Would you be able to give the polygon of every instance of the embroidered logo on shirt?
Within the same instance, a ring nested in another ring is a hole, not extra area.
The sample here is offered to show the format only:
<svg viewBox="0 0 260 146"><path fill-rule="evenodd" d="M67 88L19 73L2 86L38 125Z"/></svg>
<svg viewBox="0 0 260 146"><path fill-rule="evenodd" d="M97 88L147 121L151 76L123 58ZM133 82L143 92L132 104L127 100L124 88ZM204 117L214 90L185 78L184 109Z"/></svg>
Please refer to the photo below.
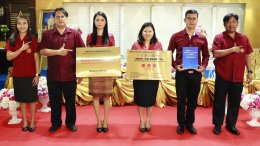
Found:
<svg viewBox="0 0 260 146"><path fill-rule="evenodd" d="M32 52L30 48L29 47L26 51L27 53L31 53Z"/></svg>

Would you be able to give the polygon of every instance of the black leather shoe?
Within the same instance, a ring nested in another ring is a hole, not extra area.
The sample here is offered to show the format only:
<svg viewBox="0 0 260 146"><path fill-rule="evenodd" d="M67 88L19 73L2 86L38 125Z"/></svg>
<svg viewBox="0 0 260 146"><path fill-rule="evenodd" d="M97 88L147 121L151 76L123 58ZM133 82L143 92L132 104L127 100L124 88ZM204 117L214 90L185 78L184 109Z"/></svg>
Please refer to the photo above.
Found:
<svg viewBox="0 0 260 146"><path fill-rule="evenodd" d="M184 126L180 125L178 125L177 130L176 130L178 134L183 134L184 132Z"/></svg>
<svg viewBox="0 0 260 146"><path fill-rule="evenodd" d="M197 134L197 130L195 129L193 125L187 125L187 127L186 127L188 131L192 134Z"/></svg>
<svg viewBox="0 0 260 146"><path fill-rule="evenodd" d="M22 127L22 131L25 132L28 130L28 127Z"/></svg>
<svg viewBox="0 0 260 146"><path fill-rule="evenodd" d="M221 127L219 126L214 126L213 131L213 132L215 135L219 135L221 132Z"/></svg>
<svg viewBox="0 0 260 146"><path fill-rule="evenodd" d="M34 127L29 127L28 131L31 132L33 132L37 129Z"/></svg>
<svg viewBox="0 0 260 146"><path fill-rule="evenodd" d="M226 126L225 128L233 134L236 135L240 135L240 131L233 126L232 127Z"/></svg>
<svg viewBox="0 0 260 146"><path fill-rule="evenodd" d="M144 128L139 127L139 131L143 133L147 130Z"/></svg>
<svg viewBox="0 0 260 146"><path fill-rule="evenodd" d="M49 132L53 133L54 132L58 130L61 126L52 126L49 128Z"/></svg>
<svg viewBox="0 0 260 146"><path fill-rule="evenodd" d="M78 130L77 129L75 125L68 125L66 126L70 131L74 132Z"/></svg>

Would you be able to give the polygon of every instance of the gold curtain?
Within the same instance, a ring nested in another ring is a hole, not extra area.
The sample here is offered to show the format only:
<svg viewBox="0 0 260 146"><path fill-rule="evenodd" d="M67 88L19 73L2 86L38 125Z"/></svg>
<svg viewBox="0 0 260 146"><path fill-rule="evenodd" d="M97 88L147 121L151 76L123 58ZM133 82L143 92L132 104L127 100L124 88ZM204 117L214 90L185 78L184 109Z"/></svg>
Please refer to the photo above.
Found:
<svg viewBox="0 0 260 146"><path fill-rule="evenodd" d="M119 79L115 79L115 84L113 89L114 93L112 97L111 98L111 106L123 106L127 104L133 104L133 98L134 94L132 80L128 80L124 78L117 78ZM159 84L157 96L156 101L156 106L163 108L167 105L172 105L172 106L177 104L177 99L175 85L175 80L169 80L165 81L160 81ZM201 84L201 89L198 98L198 105L206 107L212 105L212 103L214 99L214 85L215 79L207 79L203 78ZM81 83L77 85L76 96L75 95L76 103L79 105L88 105L92 104L93 97L92 96L87 93L89 93L88 82L88 78L84 78ZM253 80L251 84L249 85L244 84L244 93L255 93L256 91L260 91L260 80ZM5 88L13 88L13 79L10 73L8 76L5 82Z"/></svg>
<svg viewBox="0 0 260 146"><path fill-rule="evenodd" d="M89 79L87 78L83 78L83 80L79 83L81 84L77 84L77 87L75 99L77 104L80 105L88 105L92 103L93 98L90 94L89 96Z"/></svg>
<svg viewBox="0 0 260 146"><path fill-rule="evenodd" d="M115 84L113 89L114 93L112 97L111 98L111 106L123 106L127 104L133 104L133 98L134 94L132 80L128 80L124 78L117 78L119 79L115 79ZM176 105L177 101L176 91L175 86L175 80L169 80L165 81L160 81L159 84L156 102L156 106L161 107L161 108L166 106L167 105ZM201 84L201 89L198 98L198 105L206 107L212 105L212 101L214 100L214 85L215 79L207 79L203 78ZM88 82L88 78L84 78L81 83L77 85L76 96L75 95L77 105L88 105L92 104L93 97L92 96L87 93L89 93ZM255 91L260 91L260 80L253 80L251 84L249 85L244 84L244 93L255 93ZM13 88L12 80L13 80L12 76L9 74L7 79L5 83L5 88Z"/></svg>
<svg viewBox="0 0 260 146"><path fill-rule="evenodd" d="M114 94L111 99L113 106L123 106L126 104L133 104L133 95L134 95L132 82L133 81L122 78L118 78L120 79L116 79L116 84L114 87ZM175 86L175 80L170 80L166 81L160 81L159 84L156 102L156 106L161 107L161 108L166 106L167 105L176 105L177 101L176 91ZM201 89L198 98L198 105L201 106L207 107L211 105L214 99L214 87L215 79L209 79L203 78L201 84ZM247 93L255 93L255 91L259 91L260 89L260 80L254 80L251 82L253 83L248 86L244 86L244 92Z"/></svg>
<svg viewBox="0 0 260 146"><path fill-rule="evenodd" d="M158 103L160 100L158 100L158 94L157 97L157 102L156 104L159 105L163 104L164 105L168 104L169 105L176 105L177 103L177 99L175 85L175 80L169 80L165 81L160 81L161 87L163 87L158 89L158 93L164 93L164 100L163 100L164 102L160 104L161 103ZM160 105L159 107L161 107Z"/></svg>
<svg viewBox="0 0 260 146"><path fill-rule="evenodd" d="M260 49L254 49L254 52L252 54L252 61L251 59L253 74L253 78L257 80L260 80Z"/></svg>
<svg viewBox="0 0 260 146"><path fill-rule="evenodd" d="M253 80L251 84L248 86L247 87L248 93L255 93L256 91L260 91L260 80Z"/></svg>
<svg viewBox="0 0 260 146"><path fill-rule="evenodd" d="M128 80L124 78L118 78L120 79L116 79L114 89L113 88L114 92L114 96L113 94L111 101L112 99L112 105L117 106L124 106L122 105L133 103L133 96L134 94L133 89L133 85L131 80Z"/></svg>
<svg viewBox="0 0 260 146"><path fill-rule="evenodd" d="M211 78L210 79L202 78L201 84L201 88L198 98L198 105L206 107L211 105L214 98L214 87L215 79Z"/></svg>

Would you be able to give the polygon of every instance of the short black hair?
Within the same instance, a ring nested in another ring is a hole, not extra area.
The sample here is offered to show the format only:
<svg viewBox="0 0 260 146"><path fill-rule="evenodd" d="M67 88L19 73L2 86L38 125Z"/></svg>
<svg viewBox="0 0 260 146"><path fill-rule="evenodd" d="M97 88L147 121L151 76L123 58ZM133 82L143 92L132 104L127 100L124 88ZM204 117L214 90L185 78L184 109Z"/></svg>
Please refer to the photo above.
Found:
<svg viewBox="0 0 260 146"><path fill-rule="evenodd" d="M188 14L197 14L197 18L199 14L198 14L197 10L191 9L189 10L187 10L185 14L185 18L186 18Z"/></svg>
<svg viewBox="0 0 260 146"><path fill-rule="evenodd" d="M239 16L237 14L233 13L229 13L225 15L223 19L223 23L225 24L227 22L233 17L238 21L239 20Z"/></svg>
<svg viewBox="0 0 260 146"><path fill-rule="evenodd" d="M60 11L61 12L67 17L68 17L68 13L64 8L60 7L61 8L56 8L54 11L52 16L55 17L56 12Z"/></svg>

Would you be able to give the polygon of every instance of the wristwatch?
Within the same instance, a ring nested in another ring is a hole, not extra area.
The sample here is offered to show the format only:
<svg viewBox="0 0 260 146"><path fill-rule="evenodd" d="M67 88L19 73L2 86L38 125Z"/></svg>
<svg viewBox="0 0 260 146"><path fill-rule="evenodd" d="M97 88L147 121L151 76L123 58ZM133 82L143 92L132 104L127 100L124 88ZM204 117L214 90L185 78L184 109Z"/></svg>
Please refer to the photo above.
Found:
<svg viewBox="0 0 260 146"><path fill-rule="evenodd" d="M248 73L252 74L254 72L252 70L248 70Z"/></svg>
<svg viewBox="0 0 260 146"><path fill-rule="evenodd" d="M35 75L40 77L41 75L42 74L37 74Z"/></svg>

